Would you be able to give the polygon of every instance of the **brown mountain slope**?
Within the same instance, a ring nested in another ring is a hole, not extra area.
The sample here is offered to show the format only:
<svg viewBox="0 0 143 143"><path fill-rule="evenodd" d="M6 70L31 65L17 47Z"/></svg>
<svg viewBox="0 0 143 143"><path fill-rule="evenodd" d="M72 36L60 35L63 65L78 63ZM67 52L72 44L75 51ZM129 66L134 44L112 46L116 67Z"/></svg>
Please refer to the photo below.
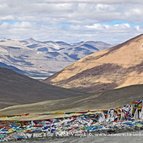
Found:
<svg viewBox="0 0 143 143"><path fill-rule="evenodd" d="M143 34L142 34L110 49L94 53L80 60L69 66L60 72L51 77L44 81L44 82L54 84L52 85L57 85L62 87L69 88L79 89L88 92L102 92L106 91L110 89L118 88L128 86L130 85L141 84L143 83Z"/></svg>
<svg viewBox="0 0 143 143"><path fill-rule="evenodd" d="M57 87L50 85L47 86L47 84L39 82L39 81L32 79L22 75L16 73L10 70L2 68L0 68L0 108L1 108L13 105L21 104L25 104L43 101L48 100L52 100L66 98L77 96L81 95L81 93L76 92L69 90Z"/></svg>
<svg viewBox="0 0 143 143"><path fill-rule="evenodd" d="M134 85L127 87L112 90L105 93L98 94L94 94L89 96L82 96L72 97L64 99L54 100L50 100L42 102L31 104L19 105L13 106L0 110L0 114L7 115L13 114L30 113L40 113L50 111L68 111L66 112L73 111L81 111L93 109L105 109L118 107L131 102L132 101L140 99L143 99L143 84L141 85Z"/></svg>

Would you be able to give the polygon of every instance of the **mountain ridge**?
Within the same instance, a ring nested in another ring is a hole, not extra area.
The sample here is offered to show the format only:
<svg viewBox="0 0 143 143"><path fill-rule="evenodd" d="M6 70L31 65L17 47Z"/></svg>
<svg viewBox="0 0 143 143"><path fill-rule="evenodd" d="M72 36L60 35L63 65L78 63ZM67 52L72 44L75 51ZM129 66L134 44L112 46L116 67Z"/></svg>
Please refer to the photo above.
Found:
<svg viewBox="0 0 143 143"><path fill-rule="evenodd" d="M142 84L143 82L143 50L143 36L142 34L109 49L102 50L94 53L81 59L78 61L67 67L63 70L52 76L43 82L45 82L50 83L59 86L67 88L80 89L78 90L97 92L98 89L101 88L98 92L102 92L111 89L118 88L131 85L134 84Z"/></svg>
<svg viewBox="0 0 143 143"><path fill-rule="evenodd" d="M29 103L39 102L47 100L51 100L64 99L71 97L85 95L81 92L77 92L72 90L69 90L62 88L57 87L52 85L48 85L39 81L28 77L24 75L19 74L9 69L4 68L0 68L0 100L1 98L0 104L0 108L5 107L7 107L13 105Z"/></svg>
<svg viewBox="0 0 143 143"><path fill-rule="evenodd" d="M0 40L0 52L1 50L0 57L0 62L9 65L14 66L19 69L23 71L26 75L35 78L47 78L47 77L69 65L75 61L78 60L86 55L87 55L96 51L98 51L101 49L108 48L112 45L103 42L99 42L89 41L78 43L69 44L62 41L58 42L50 41L38 41L34 39L30 38L31 39L21 40L14 40L10 39Z"/></svg>

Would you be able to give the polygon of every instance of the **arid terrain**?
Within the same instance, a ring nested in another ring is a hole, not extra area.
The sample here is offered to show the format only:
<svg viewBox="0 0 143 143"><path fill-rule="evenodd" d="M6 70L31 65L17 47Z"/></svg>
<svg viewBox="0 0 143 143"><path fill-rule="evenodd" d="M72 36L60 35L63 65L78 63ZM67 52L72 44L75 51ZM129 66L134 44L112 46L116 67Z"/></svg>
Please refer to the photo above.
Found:
<svg viewBox="0 0 143 143"><path fill-rule="evenodd" d="M60 99L77 96L81 95L81 93L57 87L50 85L45 84L37 80L35 80L23 75L21 75L15 72L4 68L0 68L0 108L8 107L9 106L13 105L29 103L33 103L47 100Z"/></svg>
<svg viewBox="0 0 143 143"><path fill-rule="evenodd" d="M80 111L92 109L102 109L109 108L118 107L131 102L132 100L142 99L143 87L143 49L142 45L143 41L143 34L138 36L118 45L107 50L103 50L90 55L78 61L64 69L60 72L43 81L38 81L17 73L8 69L0 68L0 86L1 84L0 92L1 102L0 109L1 107L0 113L6 115L10 114L33 113L41 113L49 111Z"/></svg>
<svg viewBox="0 0 143 143"><path fill-rule="evenodd" d="M142 99L143 97L142 92L143 94L143 85L134 85L132 86L126 87L119 89L112 90L105 93L99 94L82 95L75 97L66 98L66 99L49 100L41 102L30 104L17 105L8 107L5 108L0 110L0 113L4 115L16 114L27 113L41 113L49 111L82 111L92 109L107 109L112 108L119 107L130 102L138 99ZM16 103L10 102L14 105Z"/></svg>
<svg viewBox="0 0 143 143"><path fill-rule="evenodd" d="M45 81L46 83L50 83L54 85L56 85L67 88L80 90L81 91L93 93L104 92L112 89L124 87L132 85L143 84L143 35L140 35L127 41L123 43L109 49L97 52L94 53L82 59L67 67L60 72L52 76L46 80Z"/></svg>
<svg viewBox="0 0 143 143"><path fill-rule="evenodd" d="M0 142L7 143L143 143L143 0L20 0L0 0Z"/></svg>
<svg viewBox="0 0 143 143"><path fill-rule="evenodd" d="M143 137L143 135L142 130L141 132L129 133L129 136L128 133L122 134L124 135L117 134L117 136L112 136L114 135L108 136L97 136L81 137L75 137L61 138L49 140L47 139L42 139L38 141L39 140L35 141L37 140L31 141L18 141L15 143L88 143L86 142L93 143L104 143L102 142L111 143L124 143L122 142L129 143L142 143ZM14 142L10 142L8 143L12 143Z"/></svg>

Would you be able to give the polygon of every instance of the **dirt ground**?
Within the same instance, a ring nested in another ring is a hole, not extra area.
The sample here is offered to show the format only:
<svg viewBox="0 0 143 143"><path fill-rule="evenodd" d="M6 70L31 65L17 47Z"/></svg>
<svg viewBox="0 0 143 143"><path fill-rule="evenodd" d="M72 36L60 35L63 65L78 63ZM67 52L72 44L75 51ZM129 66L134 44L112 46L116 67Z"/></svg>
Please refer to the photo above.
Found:
<svg viewBox="0 0 143 143"><path fill-rule="evenodd" d="M103 135L104 136L96 136L80 137L74 137L54 139L47 140L47 139L38 140L28 141L19 141L15 142L16 143L136 143L136 142L138 143L142 143L143 139L143 131L138 131L140 132L127 133L115 134L107 136ZM10 142L8 143L14 143L14 142L14 141L12 141Z"/></svg>

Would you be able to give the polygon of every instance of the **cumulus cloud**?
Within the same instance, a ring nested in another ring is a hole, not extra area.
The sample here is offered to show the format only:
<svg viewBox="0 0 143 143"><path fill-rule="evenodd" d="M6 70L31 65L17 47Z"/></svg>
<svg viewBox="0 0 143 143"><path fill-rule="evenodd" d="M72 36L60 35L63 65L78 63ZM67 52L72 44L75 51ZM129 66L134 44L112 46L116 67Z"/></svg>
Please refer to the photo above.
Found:
<svg viewBox="0 0 143 143"><path fill-rule="evenodd" d="M132 30L132 28L136 28L136 26L131 27L131 25L127 23L119 24L110 25L97 23L92 25L87 25L86 28L100 30L113 30L111 31L117 30L118 31L127 30L131 28Z"/></svg>
<svg viewBox="0 0 143 143"><path fill-rule="evenodd" d="M112 43L120 42L130 37L134 36L143 32L143 1L141 0L79 0L33 0L21 0L23 1L15 0L1 0L0 7L0 27L1 37L16 38L20 39L32 37L41 40L62 40L70 42L74 42L82 40L101 40L106 41Z"/></svg>

